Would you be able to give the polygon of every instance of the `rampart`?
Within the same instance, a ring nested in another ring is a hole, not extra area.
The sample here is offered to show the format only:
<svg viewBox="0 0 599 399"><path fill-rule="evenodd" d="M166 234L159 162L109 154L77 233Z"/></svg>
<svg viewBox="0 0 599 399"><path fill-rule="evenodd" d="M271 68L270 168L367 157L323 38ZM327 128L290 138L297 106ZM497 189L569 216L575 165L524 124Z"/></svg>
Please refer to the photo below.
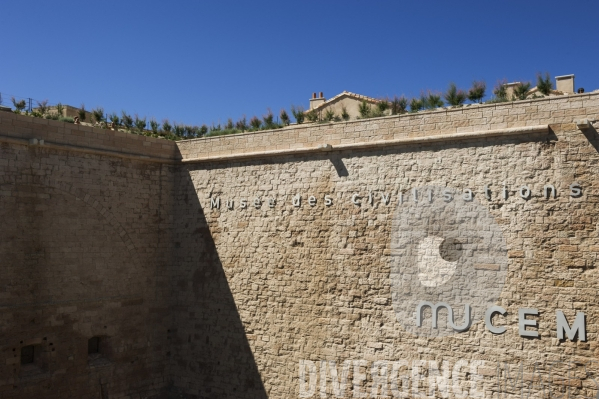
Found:
<svg viewBox="0 0 599 399"><path fill-rule="evenodd" d="M0 113L1 286L0 398L92 398L161 397L283 398L303 396L354 397L359 392L371 398L373 384L388 394L423 395L430 387L429 362L447 366L463 393L472 389L475 374L481 378L474 387L486 398L525 394L582 397L596 397L597 349L599 309L595 299L597 289L599 136L592 122L599 120L599 94L583 94L330 124L295 126L279 130L176 142ZM391 278L398 253L392 242L395 215L416 187L454 188L457 198L468 189L499 226L507 249L507 279L497 303L508 312L492 321L507 328L505 334L493 334L480 319L464 332L440 338L410 334L397 316ZM557 339L556 311L561 309L572 325L577 311L586 314L586 340ZM538 309L538 338L519 335L519 309ZM332 366L338 367L351 360L344 394L333 382ZM31 345L37 350L33 364L21 364L21 347ZM100 337L101 356L88 356L87 345L90 337ZM555 186L555 197L544 195L546 185ZM582 188L580 195L571 195L572 185ZM455 368L459 361L468 361L468 368ZM520 196L523 185L530 189L529 196ZM444 397L438 388L433 397Z"/></svg>

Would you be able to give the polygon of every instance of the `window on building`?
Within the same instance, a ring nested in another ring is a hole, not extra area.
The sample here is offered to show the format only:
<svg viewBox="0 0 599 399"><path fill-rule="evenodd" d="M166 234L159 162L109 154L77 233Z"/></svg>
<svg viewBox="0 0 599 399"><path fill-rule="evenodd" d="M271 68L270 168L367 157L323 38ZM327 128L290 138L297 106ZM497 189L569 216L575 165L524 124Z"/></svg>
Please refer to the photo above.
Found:
<svg viewBox="0 0 599 399"><path fill-rule="evenodd" d="M88 340L88 353L89 355L98 354L100 353L100 337L93 337Z"/></svg>
<svg viewBox="0 0 599 399"><path fill-rule="evenodd" d="M33 364L34 362L34 357L35 349L33 345L29 345L27 346L23 346L21 349L21 363L22 365L29 364Z"/></svg>

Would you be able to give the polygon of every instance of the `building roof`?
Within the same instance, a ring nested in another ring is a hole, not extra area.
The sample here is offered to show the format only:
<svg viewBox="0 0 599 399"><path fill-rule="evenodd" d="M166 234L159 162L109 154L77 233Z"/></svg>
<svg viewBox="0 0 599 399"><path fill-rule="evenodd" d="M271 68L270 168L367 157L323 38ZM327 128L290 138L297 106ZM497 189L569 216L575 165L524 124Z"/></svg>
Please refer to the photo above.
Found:
<svg viewBox="0 0 599 399"><path fill-rule="evenodd" d="M380 100L370 97L350 92L344 90L343 92L327 100L323 103L313 108L313 110L318 110L324 108L332 102L336 101L342 98L347 97L353 98L360 101L364 101L376 104L380 102Z"/></svg>
<svg viewBox="0 0 599 399"><path fill-rule="evenodd" d="M527 96L527 97L533 95L537 93L542 94L538 88L539 87L534 87L528 91ZM551 91L550 89L550 94L547 96L558 96L566 94L564 92L552 89Z"/></svg>

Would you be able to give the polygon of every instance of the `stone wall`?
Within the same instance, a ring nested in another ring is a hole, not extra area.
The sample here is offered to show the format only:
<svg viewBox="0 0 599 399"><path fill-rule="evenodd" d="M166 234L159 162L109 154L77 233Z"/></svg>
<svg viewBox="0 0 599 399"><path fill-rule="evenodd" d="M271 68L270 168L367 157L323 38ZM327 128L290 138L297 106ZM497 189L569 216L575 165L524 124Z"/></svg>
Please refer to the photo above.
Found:
<svg viewBox="0 0 599 399"><path fill-rule="evenodd" d="M393 365L412 382L420 378L420 385L408 387L407 398L429 387L428 361L448 370L459 389L470 389L473 376L483 375L478 387L484 398L520 397L522 386L530 397L564 394L579 398L596 396L597 348L599 309L594 298L597 291L599 138L595 127L579 129L576 119L599 120L599 94L587 94L548 99L482 106L341 123L291 127L281 130L176 142L0 113L0 210L3 224L0 230L0 351L0 398L142 398L151 397L286 398L300 395L300 367L313 365L320 376L323 360L350 365L344 397L370 394L374 380L392 396ZM412 335L397 316L391 276L398 254L392 244L396 214L410 204L411 189L426 186L451 187L458 197L468 187L499 227L507 249L506 283L497 303L509 312L492 320L508 329L504 335L493 335L479 318L467 331L440 338ZM586 313L587 341L556 338L555 311L560 309L572 324L577 311ZM540 338L522 338L518 331L518 309L537 308ZM21 365L20 350L30 344L36 348L35 364ZM97 335L101 340L101 357L87 355L87 341ZM334 398L330 363L323 392ZM547 183L556 186L557 197L546 199L542 191ZM529 199L520 198L519 189L526 184L532 191ZM582 196L569 195L573 182L582 186ZM371 372L375 364L380 375L387 365L386 379ZM322 397L319 379L312 397ZM491 200L486 199L484 185L491 189ZM468 361L467 367L455 368L460 360ZM522 382L516 381L522 363Z"/></svg>
<svg viewBox="0 0 599 399"><path fill-rule="evenodd" d="M280 130L257 133L249 133L185 141L178 143L183 159L205 158L250 152L312 148L321 144L345 145L375 141L423 137L468 132L482 132L490 130L548 124L570 123L587 115L591 120L597 116L597 94L585 94L553 98L485 105L473 105L461 108L355 121L344 123L311 124L299 125Z"/></svg>
<svg viewBox="0 0 599 399"><path fill-rule="evenodd" d="M299 365L306 360L314 362L319 377L314 397L320 397L322 361L335 361L340 375L343 361L353 360L344 397L358 397L358 389L371 397L372 367L377 361L388 361L387 394L391 397L391 369L394 361L409 361L400 371L412 380L421 374L420 388L409 387L407 397L415 397L428 389L427 364L413 361L435 361L439 368L449 365L467 394L473 374L483 374L477 387L485 398L518 397L523 392L535 398L562 395L594 397L596 393L598 307L594 299L599 275L596 267L599 240L597 224L598 206L599 141L595 127L581 131L574 122L579 119L599 120L599 95L593 94L542 100L468 107L461 109L343 123L291 128L276 132L257 133L180 142L179 146L204 216L187 229L209 229L223 275L236 306L230 305L232 331L218 331L225 342L243 326L266 396L274 398L299 397ZM439 339L408 334L394 311L391 276L394 259L391 243L394 215L403 206L398 198L401 192L409 203L412 188L427 186L452 187L460 193L467 188L473 189L475 200L487 209L501 229L508 250L507 281L497 303L509 313L493 320L508 329L502 336L490 333L482 321L475 322L468 331ZM587 314L587 342L556 339L556 310L562 310L571 324L578 310ZM522 338L518 332L518 309L537 308L540 339ZM213 396L236 397L225 389L231 375L225 371L216 376L215 362L203 359L203 368L215 371L210 378ZM189 339L187 353L194 353L193 345L208 341L207 327L189 322L179 340ZM202 392L206 384L193 378L197 370L188 365L182 369L188 376L187 386ZM458 361L487 361L477 369L453 369ZM557 198L545 199L542 191L547 183L556 186ZM510 135L500 134L514 127L549 125ZM582 197L570 197L570 185L576 181L583 189ZM203 303L212 321L220 302ZM335 397L329 368L327 372L326 397ZM519 188L526 184L533 192L527 201L519 196ZM394 139L393 145L366 147L363 143ZM241 353L226 360L243 366L248 361ZM356 374L365 372L365 380L352 387ZM181 310L179 325L184 325L189 309ZM484 185L490 186L492 200L485 199ZM332 144L331 152L317 149L324 144ZM510 195L505 201L501 192L505 184ZM522 385L515 381L522 364ZM294 206L293 198L301 195L301 206ZM330 206L325 205L326 194L333 200ZM381 195L391 195L387 205ZM373 204L368 203L369 192L373 194Z"/></svg>
<svg viewBox="0 0 599 399"><path fill-rule="evenodd" d="M178 151L172 142L5 113L0 113L0 280L0 398L138 398L158 394L168 385L167 363L170 295L169 280L172 190L176 166L168 164ZM34 345L34 364L21 365L21 347ZM100 357L88 356L88 338L100 337Z"/></svg>

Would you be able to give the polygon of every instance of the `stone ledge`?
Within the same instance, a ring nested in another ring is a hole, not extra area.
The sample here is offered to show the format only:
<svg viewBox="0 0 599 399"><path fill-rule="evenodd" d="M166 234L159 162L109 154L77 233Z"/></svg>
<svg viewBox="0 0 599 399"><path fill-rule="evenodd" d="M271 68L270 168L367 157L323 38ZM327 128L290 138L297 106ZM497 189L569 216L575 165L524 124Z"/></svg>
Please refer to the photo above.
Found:
<svg viewBox="0 0 599 399"><path fill-rule="evenodd" d="M191 163L214 162L267 157L300 154L347 150L377 148L381 147L405 145L455 140L460 140L476 138L482 138L523 134L544 133L549 131L549 125L540 125L480 131L437 135L418 137L411 137L396 139L334 145L323 143L315 147L309 147L279 150L271 150L252 152L243 152L196 158L181 159L181 163Z"/></svg>
<svg viewBox="0 0 599 399"><path fill-rule="evenodd" d="M35 139L27 139L9 136L0 135L0 142L3 142L28 146L53 149L78 152L97 155L132 159L136 160L163 163L169 163L174 164L179 162L181 160L174 158L165 158L114 150L95 148L93 148L86 146L67 144L61 144Z"/></svg>
<svg viewBox="0 0 599 399"><path fill-rule="evenodd" d="M173 141L117 131L108 130L90 126L78 125L57 121L38 118L10 113L0 113L0 141L5 142L11 141L16 144L27 144L30 139L44 140L47 147L58 146L64 150L94 153L101 155L106 155L130 158L137 158L147 160L161 160L176 161L180 159L178 145Z"/></svg>

